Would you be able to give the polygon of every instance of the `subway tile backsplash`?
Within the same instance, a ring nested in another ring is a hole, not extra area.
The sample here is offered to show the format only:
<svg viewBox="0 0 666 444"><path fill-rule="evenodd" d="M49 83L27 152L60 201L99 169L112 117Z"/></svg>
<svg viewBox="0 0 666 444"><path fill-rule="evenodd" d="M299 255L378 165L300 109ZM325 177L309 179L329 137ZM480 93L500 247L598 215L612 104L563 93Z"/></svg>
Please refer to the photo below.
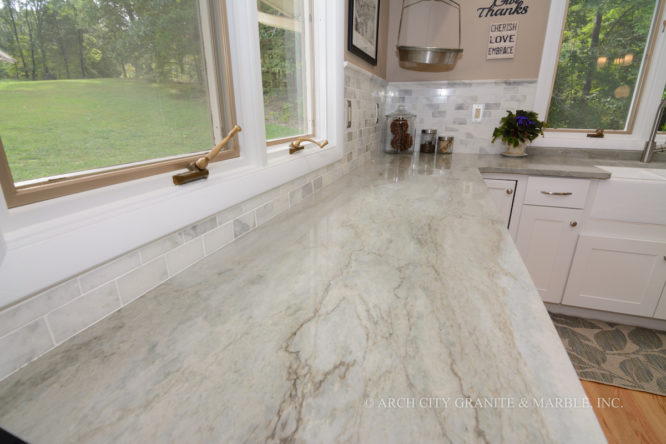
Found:
<svg viewBox="0 0 666 444"><path fill-rule="evenodd" d="M47 315L46 319L50 328L56 343L61 343L75 334L120 308L121 304L118 293L117 287L114 282L109 282L57 309Z"/></svg>
<svg viewBox="0 0 666 444"><path fill-rule="evenodd" d="M124 306L139 297L151 289L168 279L169 275L165 257L162 256L152 261L145 264L121 277L116 281L118 288L121 301Z"/></svg>
<svg viewBox="0 0 666 444"><path fill-rule="evenodd" d="M180 246L166 254L167 268L170 276L174 276L184 270L204 257L204 246L202 237L198 236L192 240Z"/></svg>
<svg viewBox="0 0 666 444"><path fill-rule="evenodd" d="M48 351L54 347L54 343L46 323L45 318L41 317L14 331L0 338L0 376L5 377L12 373L17 369Z"/></svg>
<svg viewBox="0 0 666 444"><path fill-rule="evenodd" d="M79 279L82 292L85 293L139 266L141 261L139 252L136 251L129 254L122 256L83 275Z"/></svg>
<svg viewBox="0 0 666 444"><path fill-rule="evenodd" d="M419 145L420 133L422 129L436 129L439 136L451 136L455 137L453 151L459 153L481 153L496 154L506 150L501 142L491 143L493 129L498 126L500 118L506 114L506 110L533 109L536 89L536 80L495 80L491 81L460 81L392 83L386 87L386 108L389 113L395 110L401 104L416 115L416 147ZM472 122L472 108L473 104L483 104L484 112L481 122Z"/></svg>
<svg viewBox="0 0 666 444"><path fill-rule="evenodd" d="M238 238L245 235L302 200L317 195L318 191L342 177L368 160L372 151L379 149L379 129L384 111L384 98L387 82L350 64L345 70L345 97L352 101L352 126L346 130L343 158L339 161L232 207L139 248L12 306L0 311L0 380L79 332L115 312L165 281ZM380 120L377 124L378 103Z"/></svg>

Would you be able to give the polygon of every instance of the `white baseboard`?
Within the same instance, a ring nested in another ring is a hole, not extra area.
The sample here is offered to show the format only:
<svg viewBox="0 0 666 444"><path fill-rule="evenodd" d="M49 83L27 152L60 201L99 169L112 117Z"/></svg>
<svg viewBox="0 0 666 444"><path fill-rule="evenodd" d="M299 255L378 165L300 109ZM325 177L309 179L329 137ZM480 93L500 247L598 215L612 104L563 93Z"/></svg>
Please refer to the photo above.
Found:
<svg viewBox="0 0 666 444"><path fill-rule="evenodd" d="M569 306L558 304L544 303L548 311L552 313L591 319L599 320L607 322L636 326L658 330L666 331L666 321L662 320L602 311Z"/></svg>

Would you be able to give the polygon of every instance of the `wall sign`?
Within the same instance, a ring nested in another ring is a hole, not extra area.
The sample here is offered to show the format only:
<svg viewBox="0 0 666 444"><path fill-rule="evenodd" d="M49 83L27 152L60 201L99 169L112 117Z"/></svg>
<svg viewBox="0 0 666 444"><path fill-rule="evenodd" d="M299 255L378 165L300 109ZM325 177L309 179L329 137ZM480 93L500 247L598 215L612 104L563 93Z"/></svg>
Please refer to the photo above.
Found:
<svg viewBox="0 0 666 444"><path fill-rule="evenodd" d="M487 59L495 59L514 58L515 54L515 49L517 37L518 22L508 22L506 23L499 23L491 24L490 28L488 49L487 54Z"/></svg>
<svg viewBox="0 0 666 444"><path fill-rule="evenodd" d="M477 8L479 18L504 16L509 15L518 15L527 14L529 7L523 5L523 0L493 0L489 6L485 7Z"/></svg>

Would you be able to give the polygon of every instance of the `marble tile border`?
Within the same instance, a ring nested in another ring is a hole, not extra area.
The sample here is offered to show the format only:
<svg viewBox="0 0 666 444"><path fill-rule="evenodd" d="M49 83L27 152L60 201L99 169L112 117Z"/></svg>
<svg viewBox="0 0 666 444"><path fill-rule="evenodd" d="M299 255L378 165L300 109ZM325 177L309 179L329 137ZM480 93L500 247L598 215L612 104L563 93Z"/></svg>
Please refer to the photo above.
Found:
<svg viewBox="0 0 666 444"><path fill-rule="evenodd" d="M420 142L420 133L422 129L436 129L439 136L454 136L454 153L497 154L506 149L501 142L491 143L493 129L499 125L500 118L506 114L506 110L529 109L534 108L534 98L536 91L536 80L521 80L459 81L419 82L399 82L389 83L386 89L386 110L391 113L400 105L404 105L408 110L416 115L416 148ZM472 122L472 104L484 104L484 113L481 122Z"/></svg>
<svg viewBox="0 0 666 444"><path fill-rule="evenodd" d="M248 200L125 254L0 311L0 381L6 377L70 338L103 319L204 258L249 233L300 202L304 198L316 195L322 189L359 167L369 159L372 151L378 148L383 109L386 81L350 64L345 68L345 98L352 101L352 127L345 130L344 156L341 160ZM377 103L381 118L376 122Z"/></svg>

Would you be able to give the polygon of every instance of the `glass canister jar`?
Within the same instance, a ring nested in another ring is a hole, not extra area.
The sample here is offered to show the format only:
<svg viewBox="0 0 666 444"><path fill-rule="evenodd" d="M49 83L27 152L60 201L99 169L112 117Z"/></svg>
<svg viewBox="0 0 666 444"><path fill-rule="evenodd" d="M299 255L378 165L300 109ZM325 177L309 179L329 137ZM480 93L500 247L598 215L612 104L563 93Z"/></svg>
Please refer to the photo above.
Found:
<svg viewBox="0 0 666 444"><path fill-rule="evenodd" d="M384 148L384 152L392 154L403 153L413 153L415 140L415 121L416 115L407 111L404 105L400 105L397 110L387 116L386 143Z"/></svg>
<svg viewBox="0 0 666 444"><path fill-rule="evenodd" d="M453 146L454 138L453 136L439 136L438 139L438 154L451 154L453 150Z"/></svg>
<svg viewBox="0 0 666 444"><path fill-rule="evenodd" d="M436 150L437 130L433 129L424 129L421 131L420 148L420 153L434 153Z"/></svg>

